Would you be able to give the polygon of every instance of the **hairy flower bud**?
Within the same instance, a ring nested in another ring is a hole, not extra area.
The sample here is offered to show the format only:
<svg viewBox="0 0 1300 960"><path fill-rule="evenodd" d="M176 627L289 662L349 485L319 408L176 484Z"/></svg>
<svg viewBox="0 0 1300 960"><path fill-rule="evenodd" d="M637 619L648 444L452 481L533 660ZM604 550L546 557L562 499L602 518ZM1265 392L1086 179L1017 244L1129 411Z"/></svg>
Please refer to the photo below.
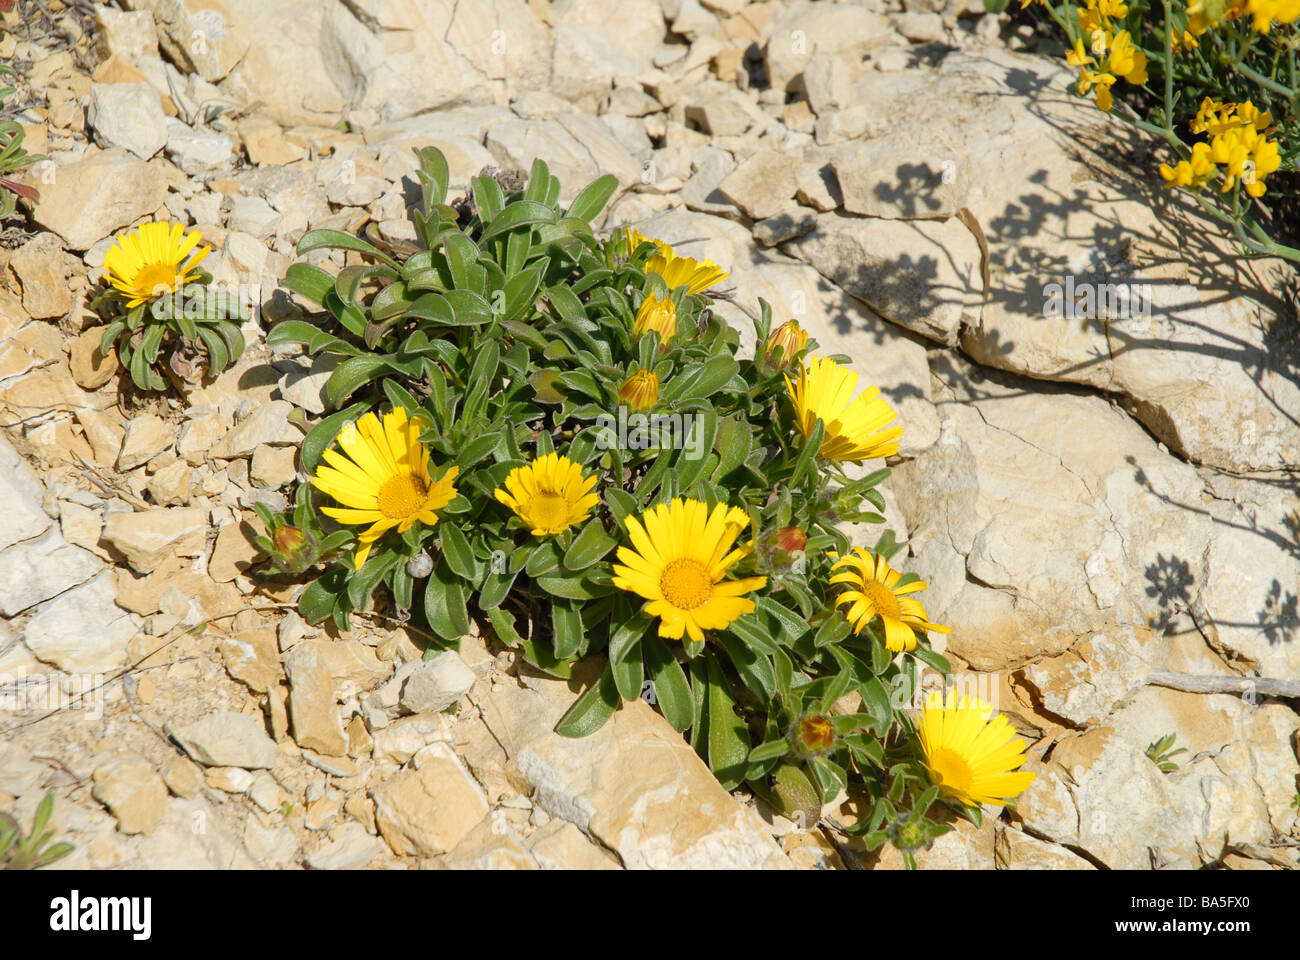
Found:
<svg viewBox="0 0 1300 960"><path fill-rule="evenodd" d="M306 536L302 530L294 526L284 525L275 530L273 543L277 551L286 556L294 555L301 550L306 543Z"/></svg>
<svg viewBox="0 0 1300 960"><path fill-rule="evenodd" d="M776 546L790 555L805 550L808 538L806 533L801 527L789 526L776 531Z"/></svg>
<svg viewBox="0 0 1300 960"><path fill-rule="evenodd" d="M808 335L795 321L791 320L784 323L770 334L766 342L766 349L770 360L777 369L784 369L796 353L807 345ZM779 347L781 353L776 353Z"/></svg>
<svg viewBox="0 0 1300 960"><path fill-rule="evenodd" d="M633 331L634 338L638 338L651 331L657 332L661 344L665 344L675 335L677 324L676 308L671 299L660 300L653 292L647 296L638 310Z"/></svg>
<svg viewBox="0 0 1300 960"><path fill-rule="evenodd" d="M803 756L820 756L829 751L834 741L834 731L830 717L818 714L809 714L799 720L792 730L792 737L796 752Z"/></svg>
<svg viewBox="0 0 1300 960"><path fill-rule="evenodd" d="M620 388L618 395L620 402L635 409L644 411L652 409L658 401L659 387L658 375L652 371L641 370L634 374L625 381Z"/></svg>

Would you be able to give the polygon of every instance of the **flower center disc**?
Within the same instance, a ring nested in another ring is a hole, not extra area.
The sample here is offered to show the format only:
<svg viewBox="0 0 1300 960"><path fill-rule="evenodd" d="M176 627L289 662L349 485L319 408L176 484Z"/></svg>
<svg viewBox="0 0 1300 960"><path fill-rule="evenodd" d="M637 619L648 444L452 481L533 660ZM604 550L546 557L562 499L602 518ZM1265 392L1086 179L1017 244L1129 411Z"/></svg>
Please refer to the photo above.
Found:
<svg viewBox="0 0 1300 960"><path fill-rule="evenodd" d="M696 561L688 559L681 559L668 562L660 578L660 587L665 598L675 607L682 610L692 610L706 603L712 594L713 581L705 567Z"/></svg>
<svg viewBox="0 0 1300 960"><path fill-rule="evenodd" d="M878 614L895 619L899 619L901 615L900 606L897 598L886 585L878 581L869 580L862 586L862 591L870 601Z"/></svg>
<svg viewBox="0 0 1300 960"><path fill-rule="evenodd" d="M161 263L145 265L136 276L134 284L137 290L152 295L163 291L168 292L174 291L178 283L179 275L175 267L169 264Z"/></svg>
<svg viewBox="0 0 1300 960"><path fill-rule="evenodd" d="M377 509L389 520L406 520L418 514L427 499L427 488L421 479L409 474L399 474L386 481L381 487L377 496Z"/></svg>
<svg viewBox="0 0 1300 960"><path fill-rule="evenodd" d="M535 527L544 530L557 532L563 528L568 517L569 505L563 496L552 492L539 492L528 507Z"/></svg>
<svg viewBox="0 0 1300 960"><path fill-rule="evenodd" d="M973 773L965 758L955 751L946 748L937 750L928 758L928 764L941 781L941 787L947 792L962 794L968 794L972 785Z"/></svg>

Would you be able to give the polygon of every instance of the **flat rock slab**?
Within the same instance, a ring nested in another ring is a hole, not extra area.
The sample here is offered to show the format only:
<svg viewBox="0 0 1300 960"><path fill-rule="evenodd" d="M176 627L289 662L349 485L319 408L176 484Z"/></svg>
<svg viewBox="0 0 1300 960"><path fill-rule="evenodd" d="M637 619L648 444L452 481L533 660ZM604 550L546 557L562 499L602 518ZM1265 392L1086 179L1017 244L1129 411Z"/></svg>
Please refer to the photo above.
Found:
<svg viewBox="0 0 1300 960"><path fill-rule="evenodd" d="M691 747L651 707L639 700L624 704L601 730L583 739L570 739L554 733L553 728L573 700L576 691L563 681L525 677L520 684L485 693L479 702L485 722L500 741L520 776L534 787L534 801L554 816L568 821L617 855L626 868L789 868L789 862L754 812L745 809L720 785Z"/></svg>

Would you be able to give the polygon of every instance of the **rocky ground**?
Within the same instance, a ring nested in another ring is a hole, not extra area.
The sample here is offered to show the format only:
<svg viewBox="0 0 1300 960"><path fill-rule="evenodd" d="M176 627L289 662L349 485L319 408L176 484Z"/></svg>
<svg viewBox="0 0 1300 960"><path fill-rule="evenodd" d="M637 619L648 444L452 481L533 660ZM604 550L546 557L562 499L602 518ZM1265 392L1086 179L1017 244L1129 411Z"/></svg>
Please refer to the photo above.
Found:
<svg viewBox="0 0 1300 960"><path fill-rule="evenodd" d="M253 503L283 507L296 479L295 444L321 412L326 367L264 345L267 327L298 309L276 286L307 228L375 229L394 243L415 238L405 216L416 147L435 143L450 159L454 191L485 167L519 171L542 156L572 194L601 172L621 183L604 226L626 222L732 271L719 309L745 331L761 296L883 387L906 427L889 490L893 524L909 545L897 560L930 581L926 609L953 629L946 651L957 669L985 678L1024 737L1038 778L1014 812L948 834L918 858L928 868L1289 868L1300 862L1296 701L1172 690L1167 675L1300 677L1300 500L1300 342L1296 272L1275 261L1244 261L1177 195L1157 190L1152 148L1068 93L1058 48L969 1L621 0L616 21L604 0L133 0L110 6L49 2L6 18L0 54L20 71L11 113L26 126L41 201L0 240L0 732L0 809L26 822L47 790L56 796L55 826L77 848L64 865L98 867L899 867L896 853L867 857L828 827L857 815L852 797L828 805L822 825L806 830L719 786L689 748L646 703L627 704L597 736L573 742L549 732L580 686L528 676L494 641L467 637L460 652L423 662L418 638L376 610L344 637L306 625L292 610L296 587L253 575ZM114 233L155 216L195 225L218 250L204 265L259 306L240 364L188 395L140 397L111 363L96 363L97 319L86 307ZM1149 284L1149 315L1044 316L1045 287L1071 282ZM1144 749L1169 732L1186 751L1165 774Z"/></svg>

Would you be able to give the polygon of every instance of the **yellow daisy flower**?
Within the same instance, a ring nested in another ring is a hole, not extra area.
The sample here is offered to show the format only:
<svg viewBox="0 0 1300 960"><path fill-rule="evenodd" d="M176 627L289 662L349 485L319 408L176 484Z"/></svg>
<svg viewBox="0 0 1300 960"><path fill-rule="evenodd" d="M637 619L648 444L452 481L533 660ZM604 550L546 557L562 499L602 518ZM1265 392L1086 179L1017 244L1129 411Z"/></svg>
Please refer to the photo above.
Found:
<svg viewBox="0 0 1300 960"><path fill-rule="evenodd" d="M517 514L536 536L553 535L587 519L599 496L590 492L599 479L595 474L584 478L581 465L552 452L523 467L512 469L505 480L505 489L496 488L494 497Z"/></svg>
<svg viewBox="0 0 1300 960"><path fill-rule="evenodd" d="M959 700L955 690L950 690L945 698L937 690L928 696L917 722L924 767L943 794L968 805L990 804L1004 806L1028 788L1035 778L1035 773L1017 770L1024 763L1026 743L1017 737L1005 715L993 715L992 707L977 698L964 695Z"/></svg>
<svg viewBox="0 0 1300 960"><path fill-rule="evenodd" d="M155 222L142 225L136 229L119 237L105 255L104 274L109 283L127 299L127 307L131 308L166 293L174 292L195 277L197 264L211 252L208 246L195 249L203 237L197 230L185 235L183 225L176 223Z"/></svg>
<svg viewBox="0 0 1300 960"><path fill-rule="evenodd" d="M686 286L690 294L701 294L730 276L711 260L700 260L678 256L670 245L657 239L647 237L638 231L628 229L628 245L629 255L641 244L648 241L655 244L657 251L645 264L645 270L660 275L669 289Z"/></svg>
<svg viewBox="0 0 1300 960"><path fill-rule="evenodd" d="M857 373L827 358L810 357L801 366L797 383L792 383L789 376L785 377L788 391L796 409L797 423L805 439L811 436L818 418L824 421L826 433L818 456L839 461L858 461L897 454L903 430L901 426L885 428L897 415L879 395L879 389L872 385L856 398L851 399L860 379Z"/></svg>
<svg viewBox="0 0 1300 960"><path fill-rule="evenodd" d="M743 510L718 503L710 513L707 504L696 500L679 498L644 511L640 520L630 517L625 521L633 548L619 547L618 558L623 563L613 565L614 586L645 598L644 613L660 619L658 635L680 640L685 632L694 641L702 641L704 630L724 629L737 618L756 609L754 601L742 595L764 588L768 578L761 576L725 581L727 570L752 551L752 544L731 548L750 520Z"/></svg>
<svg viewBox="0 0 1300 960"><path fill-rule="evenodd" d="M399 406L384 416L382 423L372 411L353 424L346 424L336 439L345 456L329 448L322 453L327 465L319 466L311 482L314 487L343 504L345 508L321 507L323 513L344 524L371 524L359 535L355 566L360 570L376 540L391 528L405 533L416 521L432 527L439 521L437 513L457 495L453 482L460 468L451 465L438 481L431 480L428 449L418 440L423 428L419 421L409 419L406 410Z"/></svg>
<svg viewBox="0 0 1300 960"><path fill-rule="evenodd" d="M948 634L950 627L929 623L922 603L906 595L926 589L926 583L920 580L898 586L901 574L891 568L883 556L873 554L861 547L855 547L846 557L836 559L829 582L849 586L836 600L836 606L851 604L846 616L857 634L877 616L885 630L885 642L888 649L897 652L915 649L918 644L916 631L935 631Z"/></svg>
<svg viewBox="0 0 1300 960"><path fill-rule="evenodd" d="M652 330L657 333L661 344L666 344L676 333L676 307L670 299L661 300L651 292L643 301L636 316L633 332L634 338L639 338Z"/></svg>

